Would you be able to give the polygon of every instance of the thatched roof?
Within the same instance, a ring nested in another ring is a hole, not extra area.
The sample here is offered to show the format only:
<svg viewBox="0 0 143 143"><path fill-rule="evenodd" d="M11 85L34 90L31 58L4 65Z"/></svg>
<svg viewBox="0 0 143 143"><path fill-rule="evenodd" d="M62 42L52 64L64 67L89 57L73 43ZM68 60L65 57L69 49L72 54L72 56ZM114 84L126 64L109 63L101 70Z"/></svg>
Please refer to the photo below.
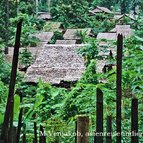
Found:
<svg viewBox="0 0 143 143"><path fill-rule="evenodd" d="M112 40L117 40L117 34L115 33L100 33L97 35L97 39L101 39Z"/></svg>
<svg viewBox="0 0 143 143"><path fill-rule="evenodd" d="M97 13L105 13L110 14L114 13L107 8L105 7L96 6L96 8L92 10L88 11L91 12L89 13L93 15Z"/></svg>
<svg viewBox="0 0 143 143"><path fill-rule="evenodd" d="M57 40L55 44L62 44L67 45L72 44L76 44L76 40Z"/></svg>
<svg viewBox="0 0 143 143"><path fill-rule="evenodd" d="M53 36L55 34L52 32L45 32L41 31L41 32L30 35L32 37L36 37L37 38L42 42L49 42Z"/></svg>
<svg viewBox="0 0 143 143"><path fill-rule="evenodd" d="M131 37L129 36L133 35L133 29L131 29L130 25L116 25L116 27L110 31L118 34L121 34L125 37Z"/></svg>
<svg viewBox="0 0 143 143"><path fill-rule="evenodd" d="M47 12L38 12L38 14L37 18L40 19L47 20L51 20L52 18L51 14Z"/></svg>
<svg viewBox="0 0 143 143"><path fill-rule="evenodd" d="M126 14L122 14L124 15L115 15L114 18L117 22L118 21L125 17L126 17L134 21L135 21L134 15Z"/></svg>
<svg viewBox="0 0 143 143"><path fill-rule="evenodd" d="M64 35L63 36L65 40L77 40L81 39L79 35L78 37L78 32L86 32L86 35L90 35L91 31L91 28L86 28L84 29L67 29Z"/></svg>
<svg viewBox="0 0 143 143"><path fill-rule="evenodd" d="M45 82L49 82L53 84L58 84L62 81L77 81L81 76L85 69L83 57L77 54L76 49L77 51L77 48L84 46L82 45L46 45L43 49L33 65L29 67L26 74L25 79L28 82L33 82L37 83L39 79L42 79L44 83Z"/></svg>

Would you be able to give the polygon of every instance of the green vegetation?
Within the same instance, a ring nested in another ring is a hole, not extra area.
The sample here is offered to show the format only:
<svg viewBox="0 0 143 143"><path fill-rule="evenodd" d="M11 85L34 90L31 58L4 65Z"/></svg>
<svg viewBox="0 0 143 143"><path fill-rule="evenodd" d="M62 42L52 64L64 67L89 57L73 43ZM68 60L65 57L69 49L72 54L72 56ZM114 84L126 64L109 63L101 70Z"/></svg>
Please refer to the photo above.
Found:
<svg viewBox="0 0 143 143"><path fill-rule="evenodd" d="M22 0L18 3L11 0L9 3L9 13L8 46L13 48L15 41L16 24L21 18L23 22L21 41L21 47L26 48L20 53L19 62L27 69L34 61L32 54L28 51L28 47L36 47L40 39L35 38L31 35L39 31L54 32L54 35L49 43L54 44L58 38L58 40L63 40L63 34L60 30L60 26L61 22L65 31L66 28L92 28L93 37L88 37L85 32L77 33L81 38L82 43L88 43L88 45L76 51L83 56L86 63L86 68L84 73L79 81L69 89L56 87L48 83L43 83L40 79L38 85L30 85L24 82L22 73L18 72L15 92L14 107L14 126L17 126L20 109L23 109L23 115L22 122L23 120L21 135L26 132L27 136L27 143L33 143L33 125L35 121L37 123L38 131L41 124L44 126L46 132L50 131L53 132L75 132L75 124L76 116L82 114L90 115L89 116L91 120L90 127L90 131L95 131L96 109L96 89L99 88L104 92L104 132L106 127L106 119L107 115L112 115L113 119L113 132L115 132L116 100L116 67L105 73L97 73L96 70L97 60L101 60L103 57L97 55L101 52L98 49L100 41L95 38L99 32L108 32L116 26L116 22L113 18L114 14L99 13L91 16L88 11L91 10L97 5L106 7L115 12L129 13L132 9L134 13L139 12L134 24L129 22L128 18L123 20L123 23L131 24L134 29L134 35L124 40L123 63L123 74L122 78L123 96L123 105L122 109L123 113L122 128L124 132L130 132L131 118L130 120L131 110L131 101L132 97L137 97L139 100L139 132L143 132L143 93L143 64L142 60L143 56L143 10L142 12L143 2L140 0L136 0L132 1L128 0L77 0L53 0L50 4L50 11L53 17L52 21L39 20L36 16L36 5L34 0ZM6 30L5 23L5 13L3 5L4 0L0 1L0 15L2 15L0 26L1 31L0 36L0 128L2 125L4 118L5 109L9 86L11 67L10 63L7 62L6 57L3 52L6 44L6 39L5 34ZM52 143L58 141L61 143L73 143L75 138L74 136L59 137L51 136L47 138L47 142ZM40 1L38 8L43 11L49 11L47 1L45 0ZM109 55L107 58L107 64L115 64L116 60L116 55L112 59ZM122 137L123 142L130 143L130 137ZM116 46L117 43L108 41L112 45ZM90 137L90 143L93 143L93 137ZM143 142L143 138L141 136L139 142ZM115 136L112 141L115 142ZM105 53L107 51L101 51Z"/></svg>

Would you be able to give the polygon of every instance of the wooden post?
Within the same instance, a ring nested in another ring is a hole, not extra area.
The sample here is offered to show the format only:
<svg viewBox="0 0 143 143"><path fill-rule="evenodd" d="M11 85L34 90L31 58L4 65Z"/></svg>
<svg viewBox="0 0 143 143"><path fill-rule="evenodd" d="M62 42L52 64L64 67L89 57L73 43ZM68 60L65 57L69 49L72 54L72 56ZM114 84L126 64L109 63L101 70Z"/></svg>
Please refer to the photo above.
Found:
<svg viewBox="0 0 143 143"><path fill-rule="evenodd" d="M97 95L96 93L97 98L96 101L97 99L96 104L96 132L94 140L94 143L103 143L103 93L98 87L97 90Z"/></svg>
<svg viewBox="0 0 143 143"><path fill-rule="evenodd" d="M15 41L14 52L12 66L11 76L10 80L9 91L7 101L6 109L5 113L3 126L2 129L2 133L1 137L3 141L4 140L5 143L9 143L8 140L8 136L10 137L10 135L8 135L9 126L10 123L10 126L13 124L9 122L12 122L13 120L13 113L14 97L14 93L16 78L17 71L18 59L19 54L20 42L21 33L22 25L22 21L20 21L17 25L16 39Z"/></svg>
<svg viewBox="0 0 143 143"><path fill-rule="evenodd" d="M122 96L122 58L123 42L123 36L120 34L118 34L117 47L117 66L116 81L116 134L117 132L116 137L116 141L117 143L121 143L121 112Z"/></svg>
<svg viewBox="0 0 143 143"><path fill-rule="evenodd" d="M135 98L133 99L132 100L131 115L131 136L132 134L131 139L131 143L138 143L139 142L138 135L138 99Z"/></svg>
<svg viewBox="0 0 143 143"><path fill-rule="evenodd" d="M45 133L42 125L40 125L40 132L39 139L39 143L46 143L46 134Z"/></svg>
<svg viewBox="0 0 143 143"><path fill-rule="evenodd" d="M35 0L36 8L36 16L38 16L38 8L39 4L38 0Z"/></svg>
<svg viewBox="0 0 143 143"><path fill-rule="evenodd" d="M35 121L34 124L34 142L32 143L38 143L37 136L37 125Z"/></svg>
<svg viewBox="0 0 143 143"><path fill-rule="evenodd" d="M12 143L16 143L16 127L13 127L12 134Z"/></svg>
<svg viewBox="0 0 143 143"><path fill-rule="evenodd" d="M89 118L90 117L86 116L82 115L84 116L78 116L77 119L77 131L78 135L77 136L77 143L88 143L88 135L87 135L89 131Z"/></svg>
<svg viewBox="0 0 143 143"><path fill-rule="evenodd" d="M23 109L21 108L20 110L18 122L18 126L16 138L16 143L19 143L21 130L22 124L22 119Z"/></svg>
<svg viewBox="0 0 143 143"><path fill-rule="evenodd" d="M75 143L77 143L77 119L75 122Z"/></svg>
<svg viewBox="0 0 143 143"><path fill-rule="evenodd" d="M22 139L22 143L26 143L26 134L24 132Z"/></svg>
<svg viewBox="0 0 143 143"><path fill-rule="evenodd" d="M112 143L112 117L111 116L107 116L107 123L106 136L106 143Z"/></svg>

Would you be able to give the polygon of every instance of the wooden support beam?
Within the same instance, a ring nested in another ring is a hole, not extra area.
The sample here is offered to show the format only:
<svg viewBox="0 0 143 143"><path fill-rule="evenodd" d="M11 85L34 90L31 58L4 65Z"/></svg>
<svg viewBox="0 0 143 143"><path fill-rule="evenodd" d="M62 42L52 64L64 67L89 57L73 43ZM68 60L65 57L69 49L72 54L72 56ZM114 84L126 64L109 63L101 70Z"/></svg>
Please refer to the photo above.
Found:
<svg viewBox="0 0 143 143"><path fill-rule="evenodd" d="M122 98L122 59L123 43L123 36L120 34L118 34L117 47L117 66L116 81L116 143L121 143L121 125L122 127L121 122L121 114Z"/></svg>
<svg viewBox="0 0 143 143"><path fill-rule="evenodd" d="M89 118L90 117L86 116L82 115L84 116L78 116L77 119L77 131L79 134L77 137L77 143L88 143L89 141L88 140L88 136L87 135L89 131Z"/></svg>
<svg viewBox="0 0 143 143"><path fill-rule="evenodd" d="M96 101L97 99L96 104L96 132L94 140L94 143L103 143L103 93L98 87L97 90L97 95L96 93L97 98Z"/></svg>
<svg viewBox="0 0 143 143"><path fill-rule="evenodd" d="M131 139L131 143L139 143L139 141L138 136L139 138L138 133L138 99L134 98L135 99L132 99L131 114L131 136L132 134Z"/></svg>
<svg viewBox="0 0 143 143"><path fill-rule="evenodd" d="M33 143L38 143L37 136L37 125L35 121L34 124L34 139Z"/></svg>
<svg viewBox="0 0 143 143"><path fill-rule="evenodd" d="M106 143L112 143L112 117L111 116L107 116L107 122L106 135Z"/></svg>
<svg viewBox="0 0 143 143"><path fill-rule="evenodd" d="M9 140L11 139L11 135L8 135L9 130L9 126L12 127L13 118L13 114L14 98L14 92L16 80L17 69L18 61L19 52L20 44L21 31L22 27L22 21L20 21L17 25L16 39L15 40L14 52L12 64L11 79L10 77L9 91L7 101L6 109L5 113L3 126L2 129L2 133L1 137L3 141L4 140L5 143L11 143L8 141L8 137L10 138Z"/></svg>

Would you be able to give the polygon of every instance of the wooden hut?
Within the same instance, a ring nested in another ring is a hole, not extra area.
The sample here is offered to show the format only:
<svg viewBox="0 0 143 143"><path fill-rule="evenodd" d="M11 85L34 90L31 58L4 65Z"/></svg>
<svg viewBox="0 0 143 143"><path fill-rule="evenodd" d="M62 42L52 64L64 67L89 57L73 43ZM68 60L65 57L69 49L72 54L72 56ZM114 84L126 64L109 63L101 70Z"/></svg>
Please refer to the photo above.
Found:
<svg viewBox="0 0 143 143"><path fill-rule="evenodd" d="M125 38L127 38L133 35L134 31L133 33L133 29L131 29L130 25L115 25L117 26L110 31L111 32L118 34L122 34Z"/></svg>
<svg viewBox="0 0 143 143"><path fill-rule="evenodd" d="M114 17L116 24L121 25L133 24L137 21L136 20L134 16L135 15L126 14L122 14L124 15L115 15Z"/></svg>
<svg viewBox="0 0 143 143"><path fill-rule="evenodd" d="M41 20L47 20L45 21L52 20L52 16L51 15L49 12L38 12L38 14L37 18Z"/></svg>
<svg viewBox="0 0 143 143"><path fill-rule="evenodd" d="M28 82L37 83L40 78L43 82L49 82L49 83L57 85L64 81L67 82L73 82L79 80L83 73L85 69L84 60L82 56L77 54L77 52L76 50L85 45L46 45L42 50L39 56L36 60L34 64L28 68L25 78L25 81Z"/></svg>
<svg viewBox="0 0 143 143"><path fill-rule="evenodd" d="M94 15L100 13L108 14L112 14L114 13L107 8L105 7L96 6L94 9L90 10L89 9L89 14L92 15Z"/></svg>

